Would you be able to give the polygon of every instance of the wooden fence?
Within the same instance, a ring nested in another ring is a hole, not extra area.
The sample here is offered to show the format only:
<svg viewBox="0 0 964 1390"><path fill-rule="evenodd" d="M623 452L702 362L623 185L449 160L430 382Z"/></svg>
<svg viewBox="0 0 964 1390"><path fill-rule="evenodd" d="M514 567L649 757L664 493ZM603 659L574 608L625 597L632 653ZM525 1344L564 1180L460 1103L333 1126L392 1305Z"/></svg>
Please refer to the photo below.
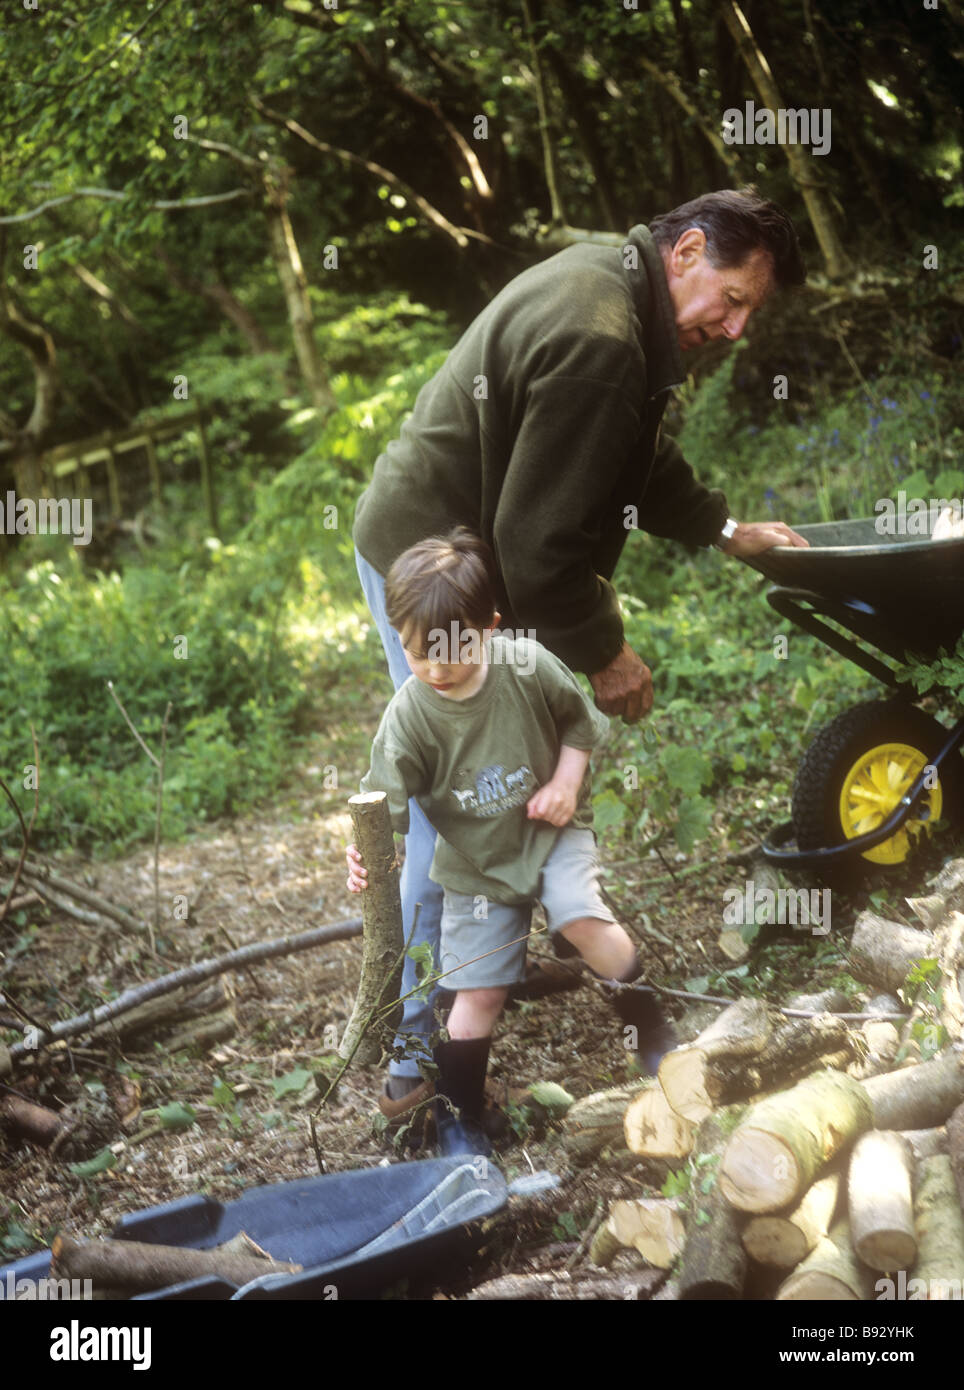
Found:
<svg viewBox="0 0 964 1390"><path fill-rule="evenodd" d="M69 478L76 493L76 481L80 482L82 491L90 492L88 468L105 463L111 518L119 520L122 510L122 500L119 461L138 449L146 453L154 502L160 509L163 505L157 445L196 430L203 498L208 522L213 534L218 535L218 519L213 466L206 438L203 408L195 405L181 420L165 420L157 423L143 422L124 431L105 431L85 439L58 445L45 451L43 462L50 483Z"/></svg>

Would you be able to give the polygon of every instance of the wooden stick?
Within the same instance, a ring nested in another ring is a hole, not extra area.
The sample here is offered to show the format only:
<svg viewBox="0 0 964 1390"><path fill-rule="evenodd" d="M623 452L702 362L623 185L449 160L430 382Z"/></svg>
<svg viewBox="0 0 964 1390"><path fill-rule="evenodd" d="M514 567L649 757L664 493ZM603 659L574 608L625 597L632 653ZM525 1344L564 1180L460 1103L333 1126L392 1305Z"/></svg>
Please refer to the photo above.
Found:
<svg viewBox="0 0 964 1390"><path fill-rule="evenodd" d="M382 1054L381 1039L371 1035L359 1041L376 1008L381 1010L399 996L404 938L398 879L398 863L386 793L379 791L354 795L349 801L354 840L368 875L367 887L362 895L363 933L363 954L360 979L352 1013L338 1048L342 1060L354 1056L363 1065L376 1063ZM402 1013L399 1007L382 1017L380 1032L393 1033Z"/></svg>

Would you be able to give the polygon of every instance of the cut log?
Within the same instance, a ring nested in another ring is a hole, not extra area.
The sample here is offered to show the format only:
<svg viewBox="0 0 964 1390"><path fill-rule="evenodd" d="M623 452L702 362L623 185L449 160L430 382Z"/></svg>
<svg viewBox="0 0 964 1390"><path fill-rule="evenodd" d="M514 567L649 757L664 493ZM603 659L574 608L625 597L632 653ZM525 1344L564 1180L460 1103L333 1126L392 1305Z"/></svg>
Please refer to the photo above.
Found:
<svg viewBox="0 0 964 1390"><path fill-rule="evenodd" d="M964 1097L964 1049L956 1045L926 1062L887 1074L873 1077L862 1083L872 1103L874 1128L902 1130L934 1127L943 1124Z"/></svg>
<svg viewBox="0 0 964 1390"><path fill-rule="evenodd" d="M684 1228L679 1202L674 1199L654 1198L631 1199L614 1202L607 1223L611 1234L621 1246L635 1248L649 1264L661 1269L669 1269L684 1245Z"/></svg>
<svg viewBox="0 0 964 1390"><path fill-rule="evenodd" d="M645 1089L655 1086L653 1080L633 1082L592 1094L577 1101L570 1107L561 1125L562 1143L568 1157L577 1164L587 1162L607 1148L625 1151L625 1134L624 1121L627 1105Z"/></svg>
<svg viewBox="0 0 964 1390"><path fill-rule="evenodd" d="M746 1254L740 1240L741 1219L724 1197L719 1186L719 1165L726 1142L745 1111L743 1106L735 1106L718 1112L703 1122L699 1129L690 1165L691 1174L686 1221L686 1241L678 1275L679 1296L682 1301L737 1300L742 1297L747 1268Z"/></svg>
<svg viewBox="0 0 964 1390"><path fill-rule="evenodd" d="M964 1208L964 1103L958 1105L948 1120L945 1133L947 1149L956 1183L962 1208Z"/></svg>
<svg viewBox="0 0 964 1390"><path fill-rule="evenodd" d="M814 1182L796 1206L786 1214L761 1215L752 1217L743 1230L742 1243L749 1256L759 1264L782 1269L793 1269L811 1252L831 1228L838 1203L841 1176L839 1168Z"/></svg>
<svg viewBox="0 0 964 1390"><path fill-rule="evenodd" d="M898 1131L909 1145L913 1159L917 1161L939 1154L948 1152L948 1136L946 1127L941 1126L926 1129L916 1130Z"/></svg>
<svg viewBox="0 0 964 1390"><path fill-rule="evenodd" d="M864 1054L847 1068L850 1075L862 1080L892 1069L900 1042L899 1033L892 1022L878 1018L870 1018L860 1027L860 1033L865 1049Z"/></svg>
<svg viewBox="0 0 964 1390"><path fill-rule="evenodd" d="M56 1112L12 1094L0 1095L0 1130L45 1147L52 1143L62 1133L63 1123L61 1118Z"/></svg>
<svg viewBox="0 0 964 1390"><path fill-rule="evenodd" d="M664 1280L666 1275L659 1268L628 1272L620 1276L597 1276L577 1278L564 1271L555 1271L506 1276L487 1281L466 1294L467 1300L502 1300L523 1301L564 1300L568 1301L601 1300L639 1301L649 1299Z"/></svg>
<svg viewBox="0 0 964 1390"><path fill-rule="evenodd" d="M859 1138L852 1151L848 1175L848 1207L852 1244L858 1258L873 1269L883 1272L909 1268L918 1256L914 1222L912 1162L910 1146L896 1131L870 1130Z"/></svg>
<svg viewBox="0 0 964 1390"><path fill-rule="evenodd" d="M877 993L871 997L863 1009L863 1013L867 1015L887 1015L892 1014L905 1015L906 1011L900 1000L896 995L888 993Z"/></svg>
<svg viewBox="0 0 964 1390"><path fill-rule="evenodd" d="M686 1119L698 1123L712 1113L713 1105L703 1085L706 1063L717 1056L742 1057L754 1056L762 1050L780 1018L759 999L747 999L729 1006L691 1043L673 1050L663 1057L658 1070L660 1085L673 1108Z"/></svg>
<svg viewBox="0 0 964 1390"><path fill-rule="evenodd" d="M902 987L909 971L920 959L936 958L936 943L932 935L883 918L872 912L864 911L857 919L849 952L850 970L856 978L892 992Z"/></svg>
<svg viewBox="0 0 964 1390"><path fill-rule="evenodd" d="M873 1275L855 1258L851 1245L848 1222L844 1219L835 1224L828 1236L824 1237L802 1263L781 1285L776 1296L777 1301L865 1301L873 1298Z"/></svg>
<svg viewBox="0 0 964 1390"><path fill-rule="evenodd" d="M939 989L941 997L940 1018L949 1038L956 1041L961 1038L964 1027L964 949L964 913L952 910L935 933L936 948L941 974Z"/></svg>
<svg viewBox="0 0 964 1390"><path fill-rule="evenodd" d="M97 1240L80 1242L61 1234L54 1239L52 1251L57 1278L90 1279L93 1283L144 1292L205 1275L217 1275L239 1286L269 1273L296 1273L303 1266L219 1249L199 1250L121 1240Z"/></svg>
<svg viewBox="0 0 964 1390"><path fill-rule="evenodd" d="M761 1001L746 1001L748 1008L741 1004L726 1010L719 1020L689 1045L670 1052L660 1064L659 1080L672 1107L686 1118L698 1122L710 1115L716 1107L748 1099L761 1091L779 1089L813 1071L817 1065L846 1066L857 1045L844 1021L827 1015L804 1019L788 1018L776 1012L753 1007ZM727 1027L727 1015L734 1026Z"/></svg>
<svg viewBox="0 0 964 1390"><path fill-rule="evenodd" d="M913 1273L918 1297L932 1301L943 1301L961 1297L961 1285L964 1278L964 1223L950 1157L946 1155L939 1155L921 1161L917 1168L917 1190L915 1202L915 1216L919 1254Z"/></svg>
<svg viewBox="0 0 964 1390"><path fill-rule="evenodd" d="M798 1201L832 1158L872 1125L871 1105L862 1084L841 1072L827 1071L814 1074L790 1089L756 1103L728 1141L721 1164L721 1186L725 1197L738 1209L758 1213L777 1211Z"/></svg>
<svg viewBox="0 0 964 1390"><path fill-rule="evenodd" d="M843 991L833 986L817 993L802 993L794 995L786 1001L786 1008L810 1012L815 1014L843 1012L847 1010L850 1001Z"/></svg>
<svg viewBox="0 0 964 1390"><path fill-rule="evenodd" d="M659 1085L653 1085L640 1093L625 1110L624 1131L625 1142L630 1151L641 1156L655 1158L683 1158L692 1150L695 1133L695 1127L672 1108Z"/></svg>
<svg viewBox="0 0 964 1390"><path fill-rule="evenodd" d="M360 1065L373 1065L381 1059L383 1044L388 1045L402 1014L399 999L404 941L397 858L386 793L370 792L349 797L354 841L368 872L367 888L360 896L364 926L361 973L353 1010L337 1051L344 1061L353 1057ZM380 1014L379 1024L372 1024L376 1009ZM396 1006L386 1013L386 1006Z"/></svg>

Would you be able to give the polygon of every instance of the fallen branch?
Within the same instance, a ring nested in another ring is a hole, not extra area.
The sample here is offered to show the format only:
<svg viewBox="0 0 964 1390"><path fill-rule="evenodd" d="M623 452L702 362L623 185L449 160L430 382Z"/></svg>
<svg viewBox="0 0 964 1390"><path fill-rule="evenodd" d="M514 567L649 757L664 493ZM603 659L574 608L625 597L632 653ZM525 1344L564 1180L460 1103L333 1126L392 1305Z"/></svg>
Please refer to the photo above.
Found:
<svg viewBox="0 0 964 1390"><path fill-rule="evenodd" d="M125 991L114 1000L81 1014L54 1024L40 1032L29 1049L22 1043L14 1043L9 1050L11 1061L17 1061L56 1041L87 1032L143 1003L186 985L195 984L227 971L361 935L362 925L360 917L314 928L298 934L250 944L216 958L194 964Z"/></svg>

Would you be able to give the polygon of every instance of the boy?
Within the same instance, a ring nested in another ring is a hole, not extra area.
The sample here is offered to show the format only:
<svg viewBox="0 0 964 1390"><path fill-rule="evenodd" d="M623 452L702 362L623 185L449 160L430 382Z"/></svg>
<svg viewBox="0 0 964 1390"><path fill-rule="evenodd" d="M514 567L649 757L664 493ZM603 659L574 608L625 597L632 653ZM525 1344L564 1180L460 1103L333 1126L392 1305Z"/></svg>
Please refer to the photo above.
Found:
<svg viewBox="0 0 964 1390"><path fill-rule="evenodd" d="M387 616L400 635L412 675L390 702L374 740L371 769L361 787L386 791L395 831L406 833L409 797L414 797L438 833L431 877L444 888L440 965L446 990L456 992L446 1024L450 1040L436 1047L437 1131L441 1153L490 1153L480 1122L491 1034L511 984L523 977L532 902L542 901L551 934L560 934L600 978L631 984L642 974L634 944L600 898L590 799L589 756L608 737L608 722L590 703L568 668L535 641L492 634L498 622L491 552L481 539L462 526L443 538L430 538L402 553L390 569L385 586ZM622 1023L635 1026L640 1063L650 1071L676 1040L651 996L625 990L612 1000ZM348 846L349 890L362 892L367 876L354 845Z"/></svg>

